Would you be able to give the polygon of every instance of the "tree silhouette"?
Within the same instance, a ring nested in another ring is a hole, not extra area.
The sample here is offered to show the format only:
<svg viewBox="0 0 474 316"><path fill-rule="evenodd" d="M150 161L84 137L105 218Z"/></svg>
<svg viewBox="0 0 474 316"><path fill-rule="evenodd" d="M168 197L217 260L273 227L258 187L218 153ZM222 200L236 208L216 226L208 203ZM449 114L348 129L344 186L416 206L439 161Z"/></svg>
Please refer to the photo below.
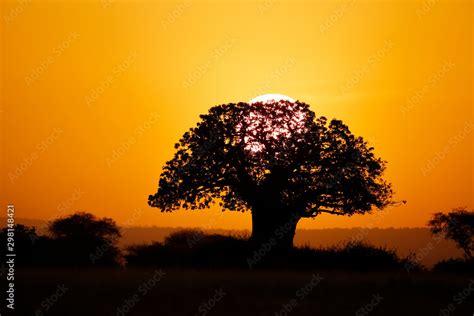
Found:
<svg viewBox="0 0 474 316"><path fill-rule="evenodd" d="M15 224L14 229L14 234L10 233L9 232L7 227L2 228L0 231L0 241L2 242L3 252L7 254L7 248L8 244L13 242L16 256L15 262L20 265L27 264L31 264L34 260L34 248L36 243L40 237L38 236L34 227L31 227L20 224ZM8 237L12 237L11 241L8 241Z"/></svg>
<svg viewBox="0 0 474 316"><path fill-rule="evenodd" d="M457 208L446 214L439 212L434 214L432 219L428 223L432 233L435 234L443 234L446 239L453 240L462 251L463 249L466 259L473 259L472 254L474 251L474 212L466 210L465 208Z"/></svg>
<svg viewBox="0 0 474 316"><path fill-rule="evenodd" d="M60 243L56 246L62 251L62 264L87 265L95 264L102 265L109 265L117 263L120 252L116 244L121 235L120 231L115 222L109 218L98 219L91 213L79 212L68 216L57 219L49 223L48 229L56 243Z"/></svg>
<svg viewBox="0 0 474 316"><path fill-rule="evenodd" d="M376 207L381 209L391 203L392 192L391 185L381 179L386 163L373 155L373 149L360 137L355 137L340 120L327 121L326 117L316 117L307 104L298 102L282 101L229 104L212 107L208 114L200 116L201 120L196 127L187 131L175 146L176 152L173 159L167 162L161 174L157 193L149 196L149 205L165 212L181 208L193 210L207 208L217 199L223 210L238 211L250 210L252 214L252 239L257 245L270 242L272 249L286 250L292 246L296 226L300 218L314 217L322 213L345 215L364 214Z"/></svg>

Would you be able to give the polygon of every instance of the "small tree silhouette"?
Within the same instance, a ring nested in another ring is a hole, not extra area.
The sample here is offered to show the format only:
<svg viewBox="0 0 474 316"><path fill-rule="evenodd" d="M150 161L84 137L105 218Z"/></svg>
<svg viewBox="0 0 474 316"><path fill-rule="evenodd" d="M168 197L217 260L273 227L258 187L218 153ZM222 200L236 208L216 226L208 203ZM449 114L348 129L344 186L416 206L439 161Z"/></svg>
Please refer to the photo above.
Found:
<svg viewBox="0 0 474 316"><path fill-rule="evenodd" d="M435 234L443 234L446 239L454 241L458 247L464 251L464 254L467 259L473 259L472 255L474 251L474 211L469 211L464 208L457 208L446 214L439 212L434 214L432 219L428 223L432 233Z"/></svg>
<svg viewBox="0 0 474 316"><path fill-rule="evenodd" d="M63 256L66 264L83 265L97 264L100 265L109 265L117 263L120 252L116 244L121 235L120 231L115 222L109 218L98 219L92 213L79 212L66 217L57 219L49 223L48 229L55 241L59 243L58 248L64 251Z"/></svg>
<svg viewBox="0 0 474 316"><path fill-rule="evenodd" d="M0 240L3 245L2 245L4 253L7 253L7 247L13 244L16 255L15 262L20 265L25 264L31 264L34 260L34 250L35 244L40 238L37 234L35 228L27 226L20 224L15 224L14 229L14 233L9 232L7 227L2 228L0 231ZM11 240L8 239L10 236Z"/></svg>
<svg viewBox="0 0 474 316"><path fill-rule="evenodd" d="M271 248L285 250L291 248L297 223L303 217L314 217L322 213L341 215L363 214L371 211L374 207L383 208L391 203L392 187L382 179L385 162L374 156L373 149L360 137L353 136L347 126L337 119L327 123L326 117L316 117L307 104L301 102L275 101L276 102L228 104L212 107L207 115L201 115L201 121L187 132L175 146L177 150L173 159L167 162L162 172L157 193L149 196L149 205L159 208L163 211L171 211L182 208L195 210L206 208L217 199L224 210L239 211L252 210L252 240L259 245L270 242Z"/></svg>

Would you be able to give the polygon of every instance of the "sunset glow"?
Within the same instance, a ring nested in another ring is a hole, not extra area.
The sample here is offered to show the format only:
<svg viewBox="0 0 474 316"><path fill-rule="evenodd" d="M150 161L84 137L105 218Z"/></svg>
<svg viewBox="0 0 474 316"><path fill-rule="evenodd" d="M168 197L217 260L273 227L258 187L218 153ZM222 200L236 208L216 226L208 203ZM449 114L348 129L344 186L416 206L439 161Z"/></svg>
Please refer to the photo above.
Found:
<svg viewBox="0 0 474 316"><path fill-rule="evenodd" d="M167 1L1 1L1 47L0 136L1 204L15 202L17 217L49 219L79 211L89 211L100 217L108 216L125 225L154 225L168 227L199 227L251 229L251 215L235 212L221 212L219 206L198 212L179 210L169 215L147 206L147 195L155 189L164 164L174 155L174 144L213 106L227 103L269 101L268 93L281 93L288 101L301 100L318 116L340 119L375 148L375 154L387 161L386 180L393 184L396 200L408 200L406 205L385 209L378 218L371 215L355 215L349 218L326 215L302 221L297 228L366 227L424 227L433 212L461 206L474 207L473 167L474 121L473 112L472 1L225 1L221 2ZM250 132L259 125L268 131L268 137L282 138L304 119L296 114L289 125L282 122L276 127L255 113L248 119L252 124L246 139L250 152L263 150Z"/></svg>

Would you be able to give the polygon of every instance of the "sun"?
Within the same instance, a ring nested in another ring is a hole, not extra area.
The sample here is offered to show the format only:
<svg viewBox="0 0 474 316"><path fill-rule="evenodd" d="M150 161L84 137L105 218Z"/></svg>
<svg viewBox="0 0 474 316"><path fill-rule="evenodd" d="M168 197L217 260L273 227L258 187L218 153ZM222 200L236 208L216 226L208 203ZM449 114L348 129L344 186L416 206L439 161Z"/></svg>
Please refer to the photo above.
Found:
<svg viewBox="0 0 474 316"><path fill-rule="evenodd" d="M279 94L265 94L256 97L249 101L249 104L257 103L261 102L262 103L272 103L280 101L288 101L293 103L296 101L295 100L285 95Z"/></svg>
<svg viewBox="0 0 474 316"><path fill-rule="evenodd" d="M236 127L237 132L241 134L246 149L249 153L254 154L264 152L269 143L276 141L282 146L286 146L290 138L295 135L304 133L306 130L305 126L306 114L300 104L290 97L280 94L263 94L249 101L250 111Z"/></svg>

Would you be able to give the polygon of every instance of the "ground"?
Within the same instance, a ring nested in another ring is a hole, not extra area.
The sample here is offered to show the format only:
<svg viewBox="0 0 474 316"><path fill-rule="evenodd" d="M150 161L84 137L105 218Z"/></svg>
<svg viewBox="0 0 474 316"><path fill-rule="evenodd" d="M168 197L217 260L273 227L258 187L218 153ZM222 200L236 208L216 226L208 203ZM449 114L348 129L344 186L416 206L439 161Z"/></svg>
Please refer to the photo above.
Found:
<svg viewBox="0 0 474 316"><path fill-rule="evenodd" d="M21 269L17 270L16 289L16 315L87 315L237 315L398 315L474 315L474 278L460 275L441 275L426 273L409 274L391 273L356 273L328 271L296 271L273 270L269 271L156 269Z"/></svg>

